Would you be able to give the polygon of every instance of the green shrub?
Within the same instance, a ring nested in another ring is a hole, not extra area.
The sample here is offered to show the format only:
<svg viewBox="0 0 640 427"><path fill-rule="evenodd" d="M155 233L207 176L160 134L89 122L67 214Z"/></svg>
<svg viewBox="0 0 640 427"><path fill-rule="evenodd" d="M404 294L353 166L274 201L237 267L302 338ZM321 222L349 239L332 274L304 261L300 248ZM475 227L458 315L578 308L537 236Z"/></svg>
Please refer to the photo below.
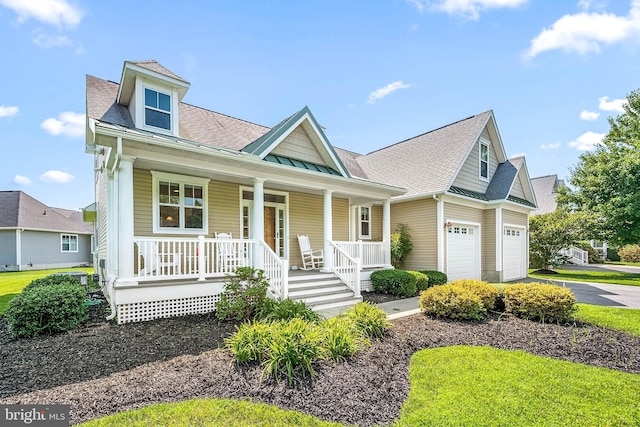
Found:
<svg viewBox="0 0 640 427"><path fill-rule="evenodd" d="M315 312L302 301L294 301L290 299L280 300L277 301L266 297L262 305L258 311L256 317L259 320L269 321L270 322L284 320L289 320L295 318L300 318L312 322L316 322L320 319L319 315Z"/></svg>
<svg viewBox="0 0 640 427"><path fill-rule="evenodd" d="M577 309L575 303L575 298L573 294L569 289L553 285L538 283L519 283L507 286L503 289L505 310L507 312L523 318L545 322L567 322L571 320L573 315Z"/></svg>
<svg viewBox="0 0 640 427"><path fill-rule="evenodd" d="M323 328L316 324L299 318L295 318L287 322L279 322L271 324L275 330L272 336L268 353L264 362L264 373L270 374L277 382L283 374L287 377L288 384L292 385L294 380L300 376L304 377L308 374L313 377L314 373L312 364L315 359L321 359L326 357L326 351L323 346L324 336Z"/></svg>
<svg viewBox="0 0 640 427"><path fill-rule="evenodd" d="M621 261L621 259L618 253L618 250L614 249L609 247L608 249L607 247L607 254L606 256L607 260L614 261L614 262Z"/></svg>
<svg viewBox="0 0 640 427"><path fill-rule="evenodd" d="M479 320L484 317L486 310L479 295L472 290L461 286L456 286L448 284L431 287L427 290L422 292L420 298L420 307L423 312L428 315L442 318Z"/></svg>
<svg viewBox="0 0 640 427"><path fill-rule="evenodd" d="M84 287L76 280L63 281L55 278L49 285L39 282L34 286L29 285L11 301L5 315L11 334L14 338L27 338L42 334L53 334L67 331L73 329L86 320L87 316L85 301L87 296Z"/></svg>
<svg viewBox="0 0 640 427"><path fill-rule="evenodd" d="M42 286L48 286L65 283L76 283L79 285L81 284L80 280L75 276L60 274L52 274L45 277L34 280L24 287L22 291L28 290L34 288Z"/></svg>
<svg viewBox="0 0 640 427"><path fill-rule="evenodd" d="M353 318L343 316L339 316L328 319L322 324L324 331L324 345L330 358L335 361L343 361L347 357L352 356L366 346L370 345L370 342L356 324Z"/></svg>
<svg viewBox="0 0 640 427"><path fill-rule="evenodd" d="M221 320L234 320L239 321L252 318L263 304L266 298L266 294L269 284L265 276L263 270L259 270L249 267L238 267L233 275L228 275L225 284L225 291L221 296L220 300L216 305L216 317Z"/></svg>
<svg viewBox="0 0 640 427"><path fill-rule="evenodd" d="M640 245L626 245L618 250L618 255L620 256L620 260L624 262L640 262Z"/></svg>
<svg viewBox="0 0 640 427"><path fill-rule="evenodd" d="M449 283L454 286L459 286L468 289L480 297L480 299L487 310L492 310L495 308L496 300L499 294L498 289L494 286L484 281L469 279L462 279Z"/></svg>
<svg viewBox="0 0 640 427"><path fill-rule="evenodd" d="M225 340L225 344L235 357L237 363L245 363L263 360L268 352L269 347L274 330L269 323L254 322L248 323L244 323L236 327L236 332Z"/></svg>
<svg viewBox="0 0 640 427"><path fill-rule="evenodd" d="M593 247L592 247L590 243L581 241L582 242L574 242L574 246L578 248L588 252L588 260L589 264L595 264L602 263L603 260L601 259L599 251Z"/></svg>
<svg viewBox="0 0 640 427"><path fill-rule="evenodd" d="M345 317L353 320L357 328L366 336L372 338L382 338L391 327L391 323L388 319L387 314L382 310L376 306L367 302L362 302L351 307L342 315Z"/></svg>
<svg viewBox="0 0 640 427"><path fill-rule="evenodd" d="M390 237L390 251L392 265L396 268L402 268L406 258L413 248L413 244L409 232L409 226L405 224L398 224L395 230Z"/></svg>
<svg viewBox="0 0 640 427"><path fill-rule="evenodd" d="M379 270L372 273L371 278L373 289L378 292L400 296L409 297L415 295L417 291L416 284L416 277L407 271L390 269L392 270Z"/></svg>
<svg viewBox="0 0 640 427"><path fill-rule="evenodd" d="M419 272L427 275L429 280L429 286L433 286L442 285L447 283L448 279L446 274L435 270L424 270Z"/></svg>
<svg viewBox="0 0 640 427"><path fill-rule="evenodd" d="M419 291L426 290L429 286L429 278L426 274L416 271L406 271L409 273L413 275L416 279L416 285L417 291Z"/></svg>

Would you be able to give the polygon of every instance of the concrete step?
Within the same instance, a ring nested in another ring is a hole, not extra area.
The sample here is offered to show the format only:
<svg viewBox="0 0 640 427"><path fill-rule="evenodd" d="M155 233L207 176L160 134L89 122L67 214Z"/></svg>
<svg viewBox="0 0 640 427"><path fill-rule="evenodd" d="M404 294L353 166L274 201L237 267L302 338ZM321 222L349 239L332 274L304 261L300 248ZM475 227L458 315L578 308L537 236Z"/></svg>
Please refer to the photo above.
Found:
<svg viewBox="0 0 640 427"><path fill-rule="evenodd" d="M343 308L339 311L343 311L354 305L363 301L362 297L354 297L353 294L351 296L328 300L324 302L311 305L311 307L314 311L322 313L323 312L330 311L333 313L338 314L340 313L335 313L336 309Z"/></svg>
<svg viewBox="0 0 640 427"><path fill-rule="evenodd" d="M343 283L338 278L334 277L332 278L328 278L324 280L312 281L307 281L289 282L289 289L301 290L306 289L311 289L319 287L326 287L340 285Z"/></svg>
<svg viewBox="0 0 640 427"><path fill-rule="evenodd" d="M310 296L324 294L328 294L347 291L348 290L347 286L338 281L329 285L322 285L310 286L302 288L295 288L289 287L288 294L291 299L304 298Z"/></svg>

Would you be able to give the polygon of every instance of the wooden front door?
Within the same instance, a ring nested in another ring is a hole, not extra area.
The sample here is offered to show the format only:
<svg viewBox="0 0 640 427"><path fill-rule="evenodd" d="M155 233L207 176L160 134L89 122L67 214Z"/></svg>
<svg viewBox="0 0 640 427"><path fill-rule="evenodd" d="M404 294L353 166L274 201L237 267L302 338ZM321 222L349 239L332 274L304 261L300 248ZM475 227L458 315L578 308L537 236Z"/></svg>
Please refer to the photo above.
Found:
<svg viewBox="0 0 640 427"><path fill-rule="evenodd" d="M276 248L276 208L272 206L264 206L264 240L269 246L273 251L277 253Z"/></svg>

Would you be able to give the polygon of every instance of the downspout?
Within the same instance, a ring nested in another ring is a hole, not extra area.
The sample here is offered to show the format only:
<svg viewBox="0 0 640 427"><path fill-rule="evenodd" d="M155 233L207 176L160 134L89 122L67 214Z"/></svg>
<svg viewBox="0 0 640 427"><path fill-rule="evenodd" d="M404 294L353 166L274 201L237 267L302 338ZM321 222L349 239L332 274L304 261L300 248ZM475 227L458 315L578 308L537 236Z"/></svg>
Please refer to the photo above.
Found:
<svg viewBox="0 0 640 427"><path fill-rule="evenodd" d="M116 279L116 275L113 275L109 276L109 281L107 287L107 292L108 292L110 296L109 300L110 304L111 314L105 318L107 319L105 320L109 321L115 318L117 313L116 312L116 307L113 294L109 291L113 289L113 286Z"/></svg>
<svg viewBox="0 0 640 427"><path fill-rule="evenodd" d="M444 229L445 225L444 216L444 207L442 199L435 194L433 194L432 197L437 203L436 210L437 208L437 220L436 218L437 226L436 228L437 232L437 270L444 273Z"/></svg>

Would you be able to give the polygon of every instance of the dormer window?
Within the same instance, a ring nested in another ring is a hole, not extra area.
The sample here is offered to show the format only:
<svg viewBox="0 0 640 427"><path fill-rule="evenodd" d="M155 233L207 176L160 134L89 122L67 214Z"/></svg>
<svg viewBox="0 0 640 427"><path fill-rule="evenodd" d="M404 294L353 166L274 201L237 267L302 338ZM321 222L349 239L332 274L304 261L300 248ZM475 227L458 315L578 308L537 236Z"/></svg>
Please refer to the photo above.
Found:
<svg viewBox="0 0 640 427"><path fill-rule="evenodd" d="M480 151L479 160L480 174L480 178L484 180L488 180L489 168L489 149L488 145L484 143L480 143L479 147Z"/></svg>
<svg viewBox="0 0 640 427"><path fill-rule="evenodd" d="M171 130L171 97L170 95L147 88L145 88L144 98L145 100L145 125L168 130Z"/></svg>

